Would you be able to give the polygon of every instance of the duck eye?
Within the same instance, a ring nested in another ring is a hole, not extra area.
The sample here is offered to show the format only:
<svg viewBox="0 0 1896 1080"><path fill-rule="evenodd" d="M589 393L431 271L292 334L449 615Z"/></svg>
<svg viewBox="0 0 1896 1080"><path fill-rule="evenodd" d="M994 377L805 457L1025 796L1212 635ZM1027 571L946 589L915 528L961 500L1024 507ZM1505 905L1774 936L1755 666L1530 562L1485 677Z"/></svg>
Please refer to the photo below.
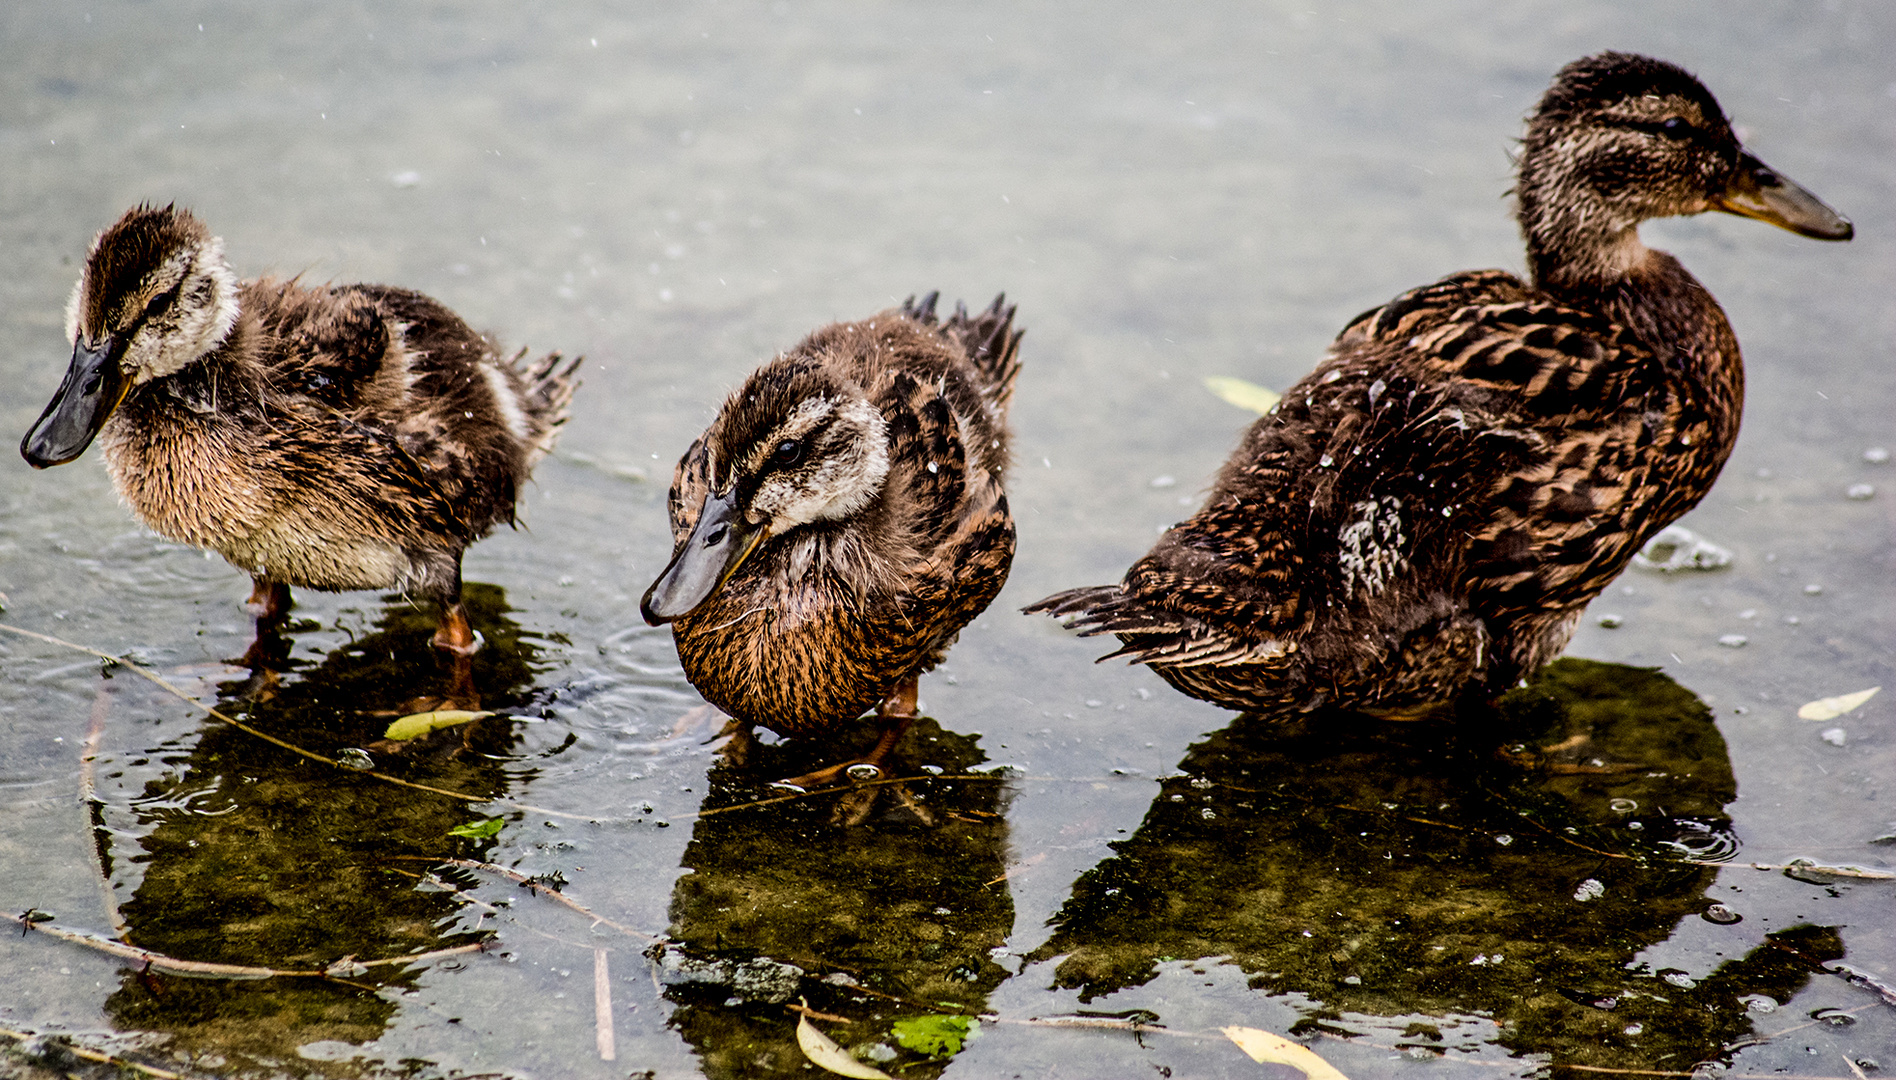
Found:
<svg viewBox="0 0 1896 1080"><path fill-rule="evenodd" d="M1683 138L1689 136L1689 125L1680 117L1669 117L1660 126L1662 133L1674 138Z"/></svg>
<svg viewBox="0 0 1896 1080"><path fill-rule="evenodd" d="M140 321L149 321L174 302L178 296L182 282L180 282L153 296L148 302L140 316Z"/></svg>
<svg viewBox="0 0 1896 1080"><path fill-rule="evenodd" d="M786 440L777 445L772 457L772 463L781 467L795 466L802 458L804 453L804 444L799 440Z"/></svg>

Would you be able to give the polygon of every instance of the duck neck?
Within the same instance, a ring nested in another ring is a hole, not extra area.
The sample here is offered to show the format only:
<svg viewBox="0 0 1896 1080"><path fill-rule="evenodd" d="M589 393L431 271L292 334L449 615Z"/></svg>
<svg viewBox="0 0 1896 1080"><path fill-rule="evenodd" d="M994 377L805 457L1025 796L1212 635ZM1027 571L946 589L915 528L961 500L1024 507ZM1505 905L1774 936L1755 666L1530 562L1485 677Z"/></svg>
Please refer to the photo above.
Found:
<svg viewBox="0 0 1896 1080"><path fill-rule="evenodd" d="M1556 294L1609 290L1638 274L1651 254L1638 235L1639 218L1604 198L1595 188L1578 177L1542 163L1540 154L1530 153L1522 163L1517 189L1519 201L1518 218L1526 243L1529 270L1535 287Z"/></svg>

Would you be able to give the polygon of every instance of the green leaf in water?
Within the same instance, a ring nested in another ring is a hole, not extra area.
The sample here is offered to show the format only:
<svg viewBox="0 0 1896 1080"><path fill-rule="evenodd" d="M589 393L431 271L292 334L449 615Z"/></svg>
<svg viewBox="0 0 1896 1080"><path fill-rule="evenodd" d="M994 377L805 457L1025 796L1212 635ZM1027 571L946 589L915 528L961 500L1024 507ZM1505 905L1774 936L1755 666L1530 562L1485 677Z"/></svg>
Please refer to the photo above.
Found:
<svg viewBox="0 0 1896 1080"><path fill-rule="evenodd" d="M905 1048L939 1058L951 1057L959 1052L968 1038L974 1021L967 1016L924 1015L896 1020L892 1026L892 1033L897 1042Z"/></svg>
<svg viewBox="0 0 1896 1080"><path fill-rule="evenodd" d="M492 711L437 710L404 716L391 723L384 734L386 738L395 741L406 741L439 729L494 715Z"/></svg>
<svg viewBox="0 0 1896 1080"><path fill-rule="evenodd" d="M1235 377L1211 376L1204 379L1206 386L1217 396L1228 403L1261 414L1267 413L1280 401L1281 395L1264 387Z"/></svg>
<svg viewBox="0 0 1896 1080"><path fill-rule="evenodd" d="M502 818L493 818L462 824L449 830L449 835L480 839L488 838L497 834L505 826Z"/></svg>

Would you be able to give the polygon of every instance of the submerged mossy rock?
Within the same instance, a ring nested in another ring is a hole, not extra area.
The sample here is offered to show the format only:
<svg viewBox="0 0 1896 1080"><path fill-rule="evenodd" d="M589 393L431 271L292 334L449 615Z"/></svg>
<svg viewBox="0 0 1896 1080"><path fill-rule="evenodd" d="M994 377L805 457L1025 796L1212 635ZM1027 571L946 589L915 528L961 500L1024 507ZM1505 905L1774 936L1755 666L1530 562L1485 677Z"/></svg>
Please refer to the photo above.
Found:
<svg viewBox="0 0 1896 1080"><path fill-rule="evenodd" d="M781 1004L795 994L820 1011L856 1018L854 1025L819 1025L844 1047L880 1047L876 1054L906 1065L899 1075L916 1078L940 1073L935 1056L901 1048L894 1025L932 1015L974 1015L1008 973L989 956L1012 931L1013 907L1005 875L1004 784L996 777L950 779L985 761L973 738L946 732L926 718L916 721L889 764L889 776L914 776L901 787L847 789L730 811L725 809L783 794L762 783L767 778L797 774L868 746L874 731L860 731L864 746L798 742L752 748L745 765L717 767L673 891L670 936L678 945L659 952L661 976L680 1007L670 1022L698 1052L709 1077L808 1076L807 1060L797 1046L794 1015Z"/></svg>
<svg viewBox="0 0 1896 1080"><path fill-rule="evenodd" d="M1567 659L1501 702L1494 716L1394 725L1333 714L1293 723L1247 715L1192 748L1133 836L1112 845L1115 855L1081 877L1054 922L1056 933L1032 958L1060 958L1055 981L1091 999L1154 979L1163 961L1220 957L1249 973L1255 990L1299 993L1321 1004L1308 1025L1343 1015L1488 1015L1501 1025L1503 1045L1571 1064L1626 1065L1672 1051L1688 1063L1713 1054L1750 1030L1739 994L1763 992L1785 999L1809 974L1769 947L1686 989L1629 966L1642 949L1667 939L1681 920L1707 910L1715 868L1682 861L1689 857L1728 856L1736 849L1723 809L1737 793L1724 742L1703 702L1656 671ZM1834 932L1805 929L1805 944L1820 960L1838 956Z"/></svg>
<svg viewBox="0 0 1896 1080"><path fill-rule="evenodd" d="M121 909L134 944L174 958L286 969L322 969L347 956L369 961L476 941L455 928L461 904L445 892L418 889L414 874L433 868L401 858L479 857L487 842L448 835L473 814L460 800L388 784L304 758L221 723L207 720L192 747L177 756L165 781L148 785L136 852L108 852L108 859L143 862L142 880ZM295 1048L311 1042L363 1043L380 1037L395 1004L367 990L309 979L222 981L130 974L105 1004L116 1026L172 1035L171 1050L274 1063L273 1070L348 1076L351 1065L299 1059ZM408 700L444 691L453 676L431 645L433 613L398 600L387 609L375 630L311 666L292 671L268 694L246 699L250 684L232 684L218 707L283 740L324 755L372 743ZM446 732L438 745L375 757L377 769L479 797L504 795L510 781L494 754L504 754L515 738L511 724L500 717ZM464 602L486 645L474 658L474 682L488 708L504 712L524 705L534 677L535 646L509 618L501 589L469 584ZM180 791L214 792L215 813L175 805ZM385 967L353 981L404 983L411 977Z"/></svg>

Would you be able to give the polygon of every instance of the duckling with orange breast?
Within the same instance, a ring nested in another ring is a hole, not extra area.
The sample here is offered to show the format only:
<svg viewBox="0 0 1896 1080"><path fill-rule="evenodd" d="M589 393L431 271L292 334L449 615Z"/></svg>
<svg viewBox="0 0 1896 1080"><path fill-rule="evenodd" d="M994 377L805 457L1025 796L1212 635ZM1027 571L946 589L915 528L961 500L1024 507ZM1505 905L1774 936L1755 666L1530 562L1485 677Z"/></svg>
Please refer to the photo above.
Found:
<svg viewBox="0 0 1896 1080"><path fill-rule="evenodd" d="M1529 119L1516 190L1532 282L1501 271L1463 272L1407 293L1351 321L1321 364L1251 428L1197 515L1171 529L1117 584L1064 591L1026 609L1071 617L1083 634L1117 634L1123 655L1148 665L1184 693L1241 710L1310 710L1327 704L1403 719L1438 711L1465 694L1495 695L1560 654L1581 612L1651 536L1695 505L1708 491L1735 443L1744 394L1739 346L1718 303L1673 257L1642 245L1637 226L1646 219L1716 210L1754 217L1818 239L1849 240L1851 224L1743 148L1711 92L1679 66L1645 57L1608 51L1563 67Z"/></svg>
<svg viewBox="0 0 1896 1080"><path fill-rule="evenodd" d="M746 727L755 724L792 737L820 735L877 707L885 731L874 753L785 783L805 787L873 773L915 714L918 676L938 664L962 627L987 606L1004 585L1016 538L1003 486L1009 439L1005 419L1016 373L1020 334L1002 297L974 317L958 305L954 316L938 322L933 295L865 319L826 326L754 372L725 402L715 420L679 461L670 495L674 557L642 599L642 613L653 626L671 622L684 671L705 698Z"/></svg>

